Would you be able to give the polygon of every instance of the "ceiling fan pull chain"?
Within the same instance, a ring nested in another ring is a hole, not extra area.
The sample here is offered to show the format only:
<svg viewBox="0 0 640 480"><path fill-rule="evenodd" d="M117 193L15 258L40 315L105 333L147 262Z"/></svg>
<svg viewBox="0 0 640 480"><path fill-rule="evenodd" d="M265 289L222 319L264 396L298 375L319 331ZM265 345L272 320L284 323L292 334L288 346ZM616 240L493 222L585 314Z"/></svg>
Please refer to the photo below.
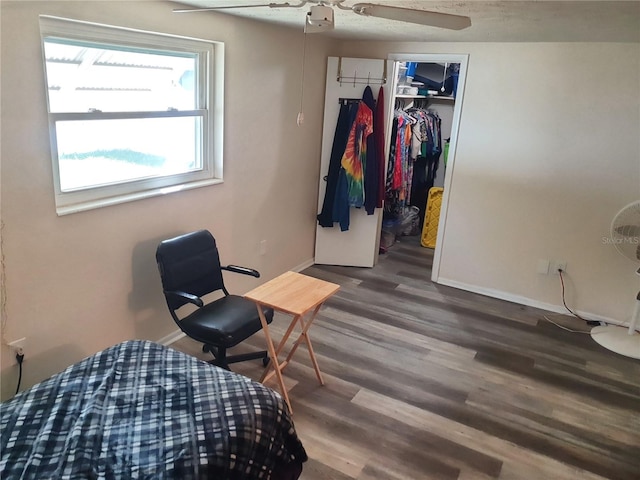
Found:
<svg viewBox="0 0 640 480"><path fill-rule="evenodd" d="M301 80L300 103L300 109L296 121L297 125L300 126L304 123L303 100L304 98L304 82L305 68L306 46L306 39L307 33L303 31L303 48L302 57Z"/></svg>

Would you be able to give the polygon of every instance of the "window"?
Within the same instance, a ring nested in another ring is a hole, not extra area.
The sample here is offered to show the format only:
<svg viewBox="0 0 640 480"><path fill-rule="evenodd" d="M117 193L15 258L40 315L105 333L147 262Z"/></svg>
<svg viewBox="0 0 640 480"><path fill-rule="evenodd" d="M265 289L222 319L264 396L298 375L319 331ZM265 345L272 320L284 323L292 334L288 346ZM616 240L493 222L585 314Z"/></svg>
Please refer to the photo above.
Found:
<svg viewBox="0 0 640 480"><path fill-rule="evenodd" d="M222 111L223 45L215 42L131 30L43 16L40 20L46 77L56 208L59 215L222 182Z"/></svg>

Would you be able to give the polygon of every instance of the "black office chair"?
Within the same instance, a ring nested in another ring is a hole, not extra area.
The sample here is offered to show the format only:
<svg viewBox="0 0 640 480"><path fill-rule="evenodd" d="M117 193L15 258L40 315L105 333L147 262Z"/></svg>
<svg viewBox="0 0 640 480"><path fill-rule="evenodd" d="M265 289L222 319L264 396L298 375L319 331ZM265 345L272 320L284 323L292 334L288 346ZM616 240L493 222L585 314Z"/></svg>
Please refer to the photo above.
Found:
<svg viewBox="0 0 640 480"><path fill-rule="evenodd" d="M229 370L229 363L261 358L266 366L268 359L267 352L263 351L231 356L226 355L227 349L235 346L260 330L262 326L255 303L240 296L230 295L224 285L222 270L253 276L259 278L260 274L256 270L233 265L221 266L215 239L209 231L201 230L162 241L157 248L156 258L162 281L165 298L170 312L175 322L188 337L203 343L203 352L212 352L214 359L210 363ZM175 311L188 303L195 305L200 308L180 319ZM224 296L207 304L200 297L222 289ZM268 324L273 320L273 309L263 308Z"/></svg>

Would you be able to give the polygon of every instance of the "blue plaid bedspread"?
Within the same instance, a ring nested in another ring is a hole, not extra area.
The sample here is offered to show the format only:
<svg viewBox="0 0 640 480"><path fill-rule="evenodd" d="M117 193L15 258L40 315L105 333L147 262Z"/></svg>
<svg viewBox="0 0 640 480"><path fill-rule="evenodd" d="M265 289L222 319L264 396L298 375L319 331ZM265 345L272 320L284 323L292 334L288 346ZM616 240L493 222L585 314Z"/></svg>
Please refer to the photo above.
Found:
<svg viewBox="0 0 640 480"><path fill-rule="evenodd" d="M7 479L221 479L270 479L273 471L303 462L308 458L297 436L286 405L278 393L247 378L210 365L186 354L146 341L126 341L89 357L60 373L1 404L0 478Z"/></svg>

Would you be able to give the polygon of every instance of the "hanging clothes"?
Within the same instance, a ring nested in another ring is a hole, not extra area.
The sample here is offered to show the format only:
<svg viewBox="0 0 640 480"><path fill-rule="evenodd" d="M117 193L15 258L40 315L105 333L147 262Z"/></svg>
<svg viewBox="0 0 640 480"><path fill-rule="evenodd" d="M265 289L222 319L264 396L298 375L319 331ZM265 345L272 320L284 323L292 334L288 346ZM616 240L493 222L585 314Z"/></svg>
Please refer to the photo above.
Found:
<svg viewBox="0 0 640 480"><path fill-rule="evenodd" d="M368 215L372 215L376 209L378 190L378 178L379 172L377 150L375 137L376 131L380 129L376 124L376 119L375 114L376 108L376 104L371 87L367 86L364 91L362 100L365 104L373 113L372 120L372 134L367 136L366 145L366 159L363 164L364 170L364 203L365 209Z"/></svg>
<svg viewBox="0 0 640 480"><path fill-rule="evenodd" d="M327 183L321 213L316 216L321 227L333 227L334 221L334 205L341 164L340 162L345 150L350 131L358 109L358 104L343 101L341 104L331 152L328 174L325 178Z"/></svg>
<svg viewBox="0 0 640 480"><path fill-rule="evenodd" d="M384 122L385 118L384 97L384 90L382 85L379 90L374 116L374 128L376 164L378 169L377 183L376 208L382 208L385 195L385 174L384 143L385 129Z"/></svg>
<svg viewBox="0 0 640 480"><path fill-rule="evenodd" d="M358 208L364 206L364 178L366 165L367 151L367 139L373 132L373 112L364 102L360 102L356 117L351 129L344 154L341 160L341 166L345 171L348 187L348 197L349 205Z"/></svg>
<svg viewBox="0 0 640 480"><path fill-rule="evenodd" d="M444 165L446 169L447 164L449 151L450 145L450 138L449 138L447 140L446 138L444 145L443 150L444 156L443 154Z"/></svg>
<svg viewBox="0 0 640 480"><path fill-rule="evenodd" d="M349 229L350 221L350 216L348 196L348 189L349 187L346 174L345 169L340 167L332 213L334 221L339 223L341 231L346 231Z"/></svg>
<svg viewBox="0 0 640 480"><path fill-rule="evenodd" d="M386 182L385 193L384 216L390 219L394 219L398 217L399 213L397 210L399 203L397 197L399 192L393 188L393 179L395 175L395 170L396 166L395 161L396 155L395 153L397 144L396 140L398 133L398 126L399 122L398 117L394 115L392 123L391 140L390 144Z"/></svg>
<svg viewBox="0 0 640 480"><path fill-rule="evenodd" d="M384 175L380 176L380 171L384 172L383 154L384 150L384 98L381 86L378 103L374 100L372 89L368 85L364 91L362 100L342 100L329 162L329 170L325 180L327 184L321 213L316 216L321 227L333 227L334 223L338 222L342 231L349 230L351 207L360 208L364 206L368 214L373 214L376 207L383 204L379 193L384 194ZM380 118L377 129L374 124L374 110ZM376 138L381 147L377 149Z"/></svg>
<svg viewBox="0 0 640 480"><path fill-rule="evenodd" d="M365 166L365 199L364 206L368 215L374 214L376 208L382 208L383 204L385 187L384 174L385 165L384 156L384 120L385 116L384 103L384 88L380 87L377 100L374 99L371 87L367 86L364 91L363 98L364 103L373 111L373 133L367 137L367 150Z"/></svg>
<svg viewBox="0 0 640 480"><path fill-rule="evenodd" d="M358 109L348 137L346 148L341 160L341 166L334 204L334 221L339 222L342 231L348 230L350 221L349 214L349 207L362 207L364 203L364 172L366 164L366 142L368 137L373 131L373 112L362 100L358 105Z"/></svg>
<svg viewBox="0 0 640 480"><path fill-rule="evenodd" d="M385 219L400 219L406 206L411 205L417 206L420 210L420 222L423 220L428 190L433 185L438 167L439 158L442 151L442 142L440 130L441 121L437 113L423 108L412 108L407 110L397 109L394 113L394 122L392 130L391 143L387 173L385 199Z"/></svg>
<svg viewBox="0 0 640 480"><path fill-rule="evenodd" d="M421 141L420 148L416 150L420 153L416 158L414 171L416 172L413 177L411 187L411 200L410 205L416 206L419 210L419 224L423 225L426 208L426 204L429 190L434 184L439 164L439 159L443 150L441 134L441 120L435 111L420 109L411 109L407 112L419 119L419 131L418 135Z"/></svg>
<svg viewBox="0 0 640 480"><path fill-rule="evenodd" d="M394 120L387 176L385 212L387 213L387 218L397 218L402 213L403 207L409 202L411 193L410 189L413 172L413 164L414 160L410 153L412 142L412 132L413 126L416 120L405 112L397 109L394 113Z"/></svg>

